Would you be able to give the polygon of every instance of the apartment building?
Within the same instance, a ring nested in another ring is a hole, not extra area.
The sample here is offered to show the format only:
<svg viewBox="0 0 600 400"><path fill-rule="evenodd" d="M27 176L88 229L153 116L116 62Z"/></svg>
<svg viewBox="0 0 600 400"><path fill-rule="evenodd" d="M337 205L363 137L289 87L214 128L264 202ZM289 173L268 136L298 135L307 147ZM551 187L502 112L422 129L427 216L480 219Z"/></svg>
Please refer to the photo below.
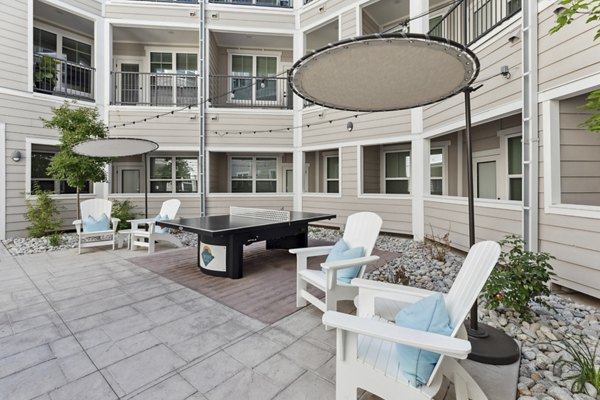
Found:
<svg viewBox="0 0 600 400"><path fill-rule="evenodd" d="M113 0L0 0L4 11L0 18L0 176L0 197L0 238L25 235L27 223L22 216L34 182L55 191L67 229L77 210L72 187L48 177L44 169L56 148L58 133L44 128L41 119L67 99L76 99L78 106L97 106L113 137L140 137L156 141L161 148L150 156L147 172L140 156L114 160L109 167L109 183L91 183L84 196L131 200L142 208L144 180L149 184L150 213L156 213L162 201L173 196L182 200L181 216L224 213L232 205L333 212L339 216L331 225L342 226L348 214L360 210L374 210L384 218L383 231L423 238L427 234L449 232L453 247L467 250L466 152L463 97L457 96L419 109L363 115L329 109L305 103L290 91L285 73L302 55L337 40L372 33L396 31L425 32L462 42L463 6L467 6L468 44L481 60L478 89L472 94L476 240L499 239L510 233L523 234L532 249L552 253L559 284L599 297L600 269L600 137L579 127L590 113L581 108L589 92L600 87L600 55L593 41L594 26L580 20L555 34L548 34L555 21L556 1L486 0L447 1L443 0L214 0L210 2ZM51 58L58 72L51 86L38 80L35 75Z"/></svg>

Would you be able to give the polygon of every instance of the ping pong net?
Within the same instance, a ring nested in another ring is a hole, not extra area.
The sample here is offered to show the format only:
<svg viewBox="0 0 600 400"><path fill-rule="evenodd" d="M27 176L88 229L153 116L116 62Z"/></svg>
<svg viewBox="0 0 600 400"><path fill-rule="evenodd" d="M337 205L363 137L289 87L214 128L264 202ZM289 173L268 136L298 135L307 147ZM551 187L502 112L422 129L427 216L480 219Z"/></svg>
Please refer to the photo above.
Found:
<svg viewBox="0 0 600 400"><path fill-rule="evenodd" d="M290 222L290 212L283 210L276 210L266 209L250 208L230 206L230 215L235 216L270 220L280 222Z"/></svg>

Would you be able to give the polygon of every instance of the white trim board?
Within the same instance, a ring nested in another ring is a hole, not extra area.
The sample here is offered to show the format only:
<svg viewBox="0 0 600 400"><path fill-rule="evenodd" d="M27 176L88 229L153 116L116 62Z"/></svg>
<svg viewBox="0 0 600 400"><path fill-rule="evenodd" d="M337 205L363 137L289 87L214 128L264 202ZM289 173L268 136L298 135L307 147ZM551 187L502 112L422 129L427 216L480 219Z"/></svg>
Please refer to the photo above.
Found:
<svg viewBox="0 0 600 400"><path fill-rule="evenodd" d="M5 145L6 139L6 124L0 121L0 239L6 239L6 149Z"/></svg>

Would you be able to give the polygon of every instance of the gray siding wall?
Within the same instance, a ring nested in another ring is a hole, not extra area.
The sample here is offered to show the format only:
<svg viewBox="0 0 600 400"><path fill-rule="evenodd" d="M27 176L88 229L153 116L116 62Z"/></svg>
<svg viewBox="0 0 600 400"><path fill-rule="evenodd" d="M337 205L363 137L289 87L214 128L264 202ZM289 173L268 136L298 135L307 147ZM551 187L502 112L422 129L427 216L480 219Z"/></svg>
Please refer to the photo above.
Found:
<svg viewBox="0 0 600 400"><path fill-rule="evenodd" d="M105 8L105 15L107 18L122 19L129 19L151 21L165 23L171 23L175 26L178 24L194 24L199 26L199 19L198 14L199 6L196 4L191 4L181 5L154 3L132 1L126 4L108 3ZM191 12L196 12L195 16L190 15Z"/></svg>
<svg viewBox="0 0 600 400"><path fill-rule="evenodd" d="M362 148L363 156L363 161L362 159L363 167L363 193L381 193L381 146L366 146Z"/></svg>
<svg viewBox="0 0 600 400"><path fill-rule="evenodd" d="M586 102L586 95L560 101L560 141L561 203L568 204L578 204L596 206L600 206L600 134L591 132L579 126L583 122L592 115L592 111L580 109Z"/></svg>
<svg viewBox="0 0 600 400"><path fill-rule="evenodd" d="M553 13L554 7L547 7L539 16L539 42L538 46L539 56L538 60L539 66L539 90L543 91L588 75L598 72L598 63L600 63L600 51L598 51L598 42L592 40L597 29L597 24L593 23L585 24L586 15L581 14L576 21L554 34L550 34L549 30L554 26L556 17Z"/></svg>
<svg viewBox="0 0 600 400"><path fill-rule="evenodd" d="M373 19L363 10L362 13L362 34L366 35L367 34L377 33L381 31L381 29Z"/></svg>
<svg viewBox="0 0 600 400"><path fill-rule="evenodd" d="M324 4L320 4L319 6L305 7L301 9L300 22L300 27L305 27L323 19L329 17L328 19L333 18L338 15L340 10L348 6L348 2L344 0L329 0ZM319 9L323 6L324 10L320 11Z"/></svg>
<svg viewBox="0 0 600 400"><path fill-rule="evenodd" d="M100 16L102 12L102 0L60 0L64 3L80 9L80 10L96 15Z"/></svg>
<svg viewBox="0 0 600 400"><path fill-rule="evenodd" d="M360 115L355 119L356 113L309 107L304 112L302 134L302 145L337 144L356 140L380 138L389 138L398 135L410 134L410 111L401 111ZM348 121L352 121L354 126L352 132L348 132L346 126ZM329 124L329 120L337 120ZM305 125L311 125L308 129Z"/></svg>
<svg viewBox="0 0 600 400"><path fill-rule="evenodd" d="M0 58L3 60L0 64L0 87L26 91L31 89L27 87L28 77L28 65L33 61L28 59L28 28L27 1L0 0L0 42Z"/></svg>
<svg viewBox="0 0 600 400"><path fill-rule="evenodd" d="M356 18L356 14L355 10L349 10L342 14L341 16L340 39L350 38L356 36L356 27L357 23Z"/></svg>
<svg viewBox="0 0 600 400"><path fill-rule="evenodd" d="M341 173L341 197L334 197L330 195L303 195L303 210L307 211L333 213L337 215L336 219L329 221L323 221L322 225L338 227L343 225L350 214L361 211L373 211L380 215L384 221L382 231L406 234L412 234L412 215L410 199L400 199L381 196L376 198L363 198L357 196L357 146L347 146L342 148L341 155L342 168Z"/></svg>
<svg viewBox="0 0 600 400"><path fill-rule="evenodd" d="M1 179L6 179L6 237L26 236L29 223L22 217L26 210L26 168L27 164L26 145L26 138L39 139L58 139L58 132L44 128L40 118L51 118L51 107L58 106L62 103L62 99L58 98L54 101L25 97L10 96L0 93L0 120L6 124L6 138L0 138L0 140L6 140L6 177ZM56 202L60 210L60 215L63 220L63 228L72 229L72 221L76 219L76 201L74 196L63 195L58 197ZM19 162L14 162L9 155L16 150L20 151L23 156ZM82 195L82 199L93 197L88 195Z"/></svg>
<svg viewBox="0 0 600 400"><path fill-rule="evenodd" d="M264 113L242 112L237 113L227 112L220 112L215 109L207 112L206 142L207 146L250 146L252 149L270 147L291 147L293 142L293 133L286 131L268 132L269 129L277 129L286 128L293 125L293 118L291 112ZM267 132L258 132L255 134L245 134L239 135L238 131L248 132L254 130ZM215 134L216 130L220 134ZM226 135L223 133L230 132Z"/></svg>
<svg viewBox="0 0 600 400"><path fill-rule="evenodd" d="M521 41L514 44L508 43L508 38L513 35L512 31L496 37L489 45L481 49L474 49L481 63L481 67L479 76L483 78L498 75L502 64L511 67L511 78L507 79L501 76L496 76L486 81L482 88L472 94L472 110L473 114L489 111L504 105L521 100ZM454 121L464 122L464 96L460 94L441 102L425 107L424 112L424 126L426 131L433 128L443 126Z"/></svg>
<svg viewBox="0 0 600 400"><path fill-rule="evenodd" d="M270 9L266 7L261 8L260 14L251 11L249 6L248 10L240 9L243 7L232 7L226 10L220 9L215 11L213 5L207 2L206 13L206 24L209 29L216 27L229 27L238 29L244 32L244 28L289 30L292 34L295 22L294 14L292 9ZM218 14L218 18L210 18L215 12Z"/></svg>
<svg viewBox="0 0 600 400"><path fill-rule="evenodd" d="M198 217L200 214L201 206L200 195L160 195L149 195L148 202L148 217L151 218L159 214L163 202L175 197L182 201L176 217ZM144 212L145 208L143 195L130 196L117 194L109 194L109 200L117 200L121 201L128 200L135 206L134 212L136 213L138 218L144 218Z"/></svg>
<svg viewBox="0 0 600 400"><path fill-rule="evenodd" d="M111 109L109 113L109 125L117 125L117 128L111 128L111 136L146 138L158 142L161 147L169 146L174 147L188 146L195 149L199 149L199 119L197 110L181 111L172 115L164 116L158 119L153 119L146 122L119 128L120 124L142 119L149 116L164 112L164 110L140 110L133 107L126 108L121 106L120 108Z"/></svg>
<svg viewBox="0 0 600 400"><path fill-rule="evenodd" d="M441 236L450 231L451 246L467 252L469 247L468 216L466 200L464 204L451 204L425 200L425 233L430 236L432 232L437 236ZM522 222L521 211L475 206L475 231L476 241L487 240L499 240L510 234L520 234Z"/></svg>

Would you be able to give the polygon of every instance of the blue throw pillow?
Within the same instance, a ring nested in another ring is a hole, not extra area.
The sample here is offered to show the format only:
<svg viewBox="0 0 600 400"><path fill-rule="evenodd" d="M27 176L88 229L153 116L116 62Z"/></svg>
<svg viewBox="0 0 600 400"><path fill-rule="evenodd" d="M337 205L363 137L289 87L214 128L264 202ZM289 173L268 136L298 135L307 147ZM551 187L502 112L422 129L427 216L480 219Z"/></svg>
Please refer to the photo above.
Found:
<svg viewBox="0 0 600 400"><path fill-rule="evenodd" d="M159 224L156 224L155 227L155 232L158 233L168 233L169 229L170 228L162 228L157 225ZM169 219L168 215L161 216L160 214L155 217L154 216L154 220L158 222L160 221L169 220Z"/></svg>
<svg viewBox="0 0 600 400"><path fill-rule="evenodd" d="M110 230L110 222L108 217L104 212L98 220L97 220L89 214L83 221L83 232L93 232L106 231Z"/></svg>
<svg viewBox="0 0 600 400"><path fill-rule="evenodd" d="M396 325L403 327L450 336L452 332L450 324L450 320L442 294L438 293L421 300L403 309L397 314L395 319ZM398 344L396 349L401 368L405 376L413 386L419 386L427 383L440 356L438 353L431 352L408 346Z"/></svg>
<svg viewBox="0 0 600 400"><path fill-rule="evenodd" d="M364 256L364 248L362 247L349 248L343 239L340 239L334 246L327 257L326 262L332 262L357 258ZM358 276L362 264L357 266L354 266L337 270L337 279L342 282L346 283L350 283L350 281ZM322 272L325 272L324 268Z"/></svg>

